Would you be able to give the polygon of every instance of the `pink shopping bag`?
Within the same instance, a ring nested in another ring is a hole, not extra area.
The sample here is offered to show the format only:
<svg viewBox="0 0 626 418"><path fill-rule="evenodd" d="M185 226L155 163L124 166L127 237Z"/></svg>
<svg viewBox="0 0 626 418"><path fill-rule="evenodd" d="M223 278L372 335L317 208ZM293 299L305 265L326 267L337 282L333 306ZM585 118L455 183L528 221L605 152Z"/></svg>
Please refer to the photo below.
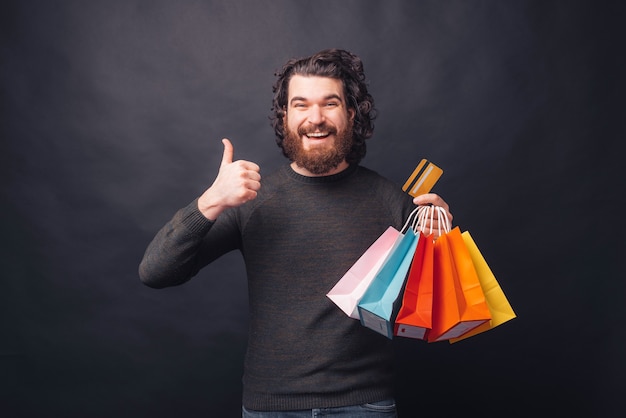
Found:
<svg viewBox="0 0 626 418"><path fill-rule="evenodd" d="M358 302L363 295L384 262L401 232L390 226L363 254L327 294L330 299L349 316L355 319L359 319L357 307Z"/></svg>

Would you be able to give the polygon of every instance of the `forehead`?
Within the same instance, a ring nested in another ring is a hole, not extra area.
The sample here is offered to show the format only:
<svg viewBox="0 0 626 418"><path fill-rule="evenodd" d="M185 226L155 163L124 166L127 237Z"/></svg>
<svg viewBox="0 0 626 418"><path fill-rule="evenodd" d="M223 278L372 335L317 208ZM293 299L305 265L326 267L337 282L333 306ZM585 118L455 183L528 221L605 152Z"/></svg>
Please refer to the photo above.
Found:
<svg viewBox="0 0 626 418"><path fill-rule="evenodd" d="M288 93L288 101L295 97L308 100L322 99L334 96L344 99L343 84L341 80L335 78L316 76L311 76L293 75L289 82Z"/></svg>

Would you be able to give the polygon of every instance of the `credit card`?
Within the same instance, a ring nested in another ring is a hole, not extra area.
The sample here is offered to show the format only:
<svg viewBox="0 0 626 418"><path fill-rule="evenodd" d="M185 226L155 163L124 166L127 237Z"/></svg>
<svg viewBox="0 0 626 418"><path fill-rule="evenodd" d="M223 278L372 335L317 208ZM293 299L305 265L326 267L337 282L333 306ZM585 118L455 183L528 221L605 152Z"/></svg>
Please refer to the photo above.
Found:
<svg viewBox="0 0 626 418"><path fill-rule="evenodd" d="M428 193L443 173L443 170L431 162L426 159L423 158L401 189L414 197L423 194Z"/></svg>

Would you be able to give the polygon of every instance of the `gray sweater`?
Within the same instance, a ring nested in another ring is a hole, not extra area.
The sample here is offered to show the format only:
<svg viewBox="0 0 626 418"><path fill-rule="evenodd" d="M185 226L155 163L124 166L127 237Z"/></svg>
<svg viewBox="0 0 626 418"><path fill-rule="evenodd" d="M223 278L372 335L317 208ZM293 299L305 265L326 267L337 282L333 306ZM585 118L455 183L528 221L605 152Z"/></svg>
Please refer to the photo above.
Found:
<svg viewBox="0 0 626 418"><path fill-rule="evenodd" d="M198 273L201 268L229 251L240 250L244 258L247 272L250 309L249 335L243 378L243 405L253 410L288 410L361 404L393 397L392 349L390 340L345 315L326 295L363 252L391 225L400 230L413 207L412 198L393 183L367 168L355 165L336 175L324 177L304 177L285 166L275 173L265 176L257 198L240 207L224 211L214 223L209 221L197 210L197 200L181 209L157 234L147 249L139 269L141 281L151 287L160 288L182 284ZM226 276L215 280L229 280Z"/></svg>

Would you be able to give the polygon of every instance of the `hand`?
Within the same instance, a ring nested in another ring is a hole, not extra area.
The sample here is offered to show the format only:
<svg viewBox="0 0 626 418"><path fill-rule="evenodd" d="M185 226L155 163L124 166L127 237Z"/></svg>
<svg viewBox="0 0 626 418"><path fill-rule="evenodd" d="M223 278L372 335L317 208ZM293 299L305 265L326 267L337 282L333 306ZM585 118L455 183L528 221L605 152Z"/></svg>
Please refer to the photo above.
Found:
<svg viewBox="0 0 626 418"><path fill-rule="evenodd" d="M243 160L233 161L234 151L233 145L228 139L224 138L222 142L224 146L224 151L218 174L210 188L206 190L198 200L198 208L207 219L215 220L220 213L226 208L239 206L257 197L257 193L260 188L260 167L256 164L252 162Z"/></svg>
<svg viewBox="0 0 626 418"><path fill-rule="evenodd" d="M419 206L432 205L441 207L444 209L448 219L448 224L452 227L453 216L449 210L449 206L439 195L432 193L420 195L413 199L413 203ZM432 219L432 224L430 217L426 218L424 225L420 225L420 231L428 234L432 230L435 240L440 236L440 231L444 232L444 225L440 225L436 214Z"/></svg>

